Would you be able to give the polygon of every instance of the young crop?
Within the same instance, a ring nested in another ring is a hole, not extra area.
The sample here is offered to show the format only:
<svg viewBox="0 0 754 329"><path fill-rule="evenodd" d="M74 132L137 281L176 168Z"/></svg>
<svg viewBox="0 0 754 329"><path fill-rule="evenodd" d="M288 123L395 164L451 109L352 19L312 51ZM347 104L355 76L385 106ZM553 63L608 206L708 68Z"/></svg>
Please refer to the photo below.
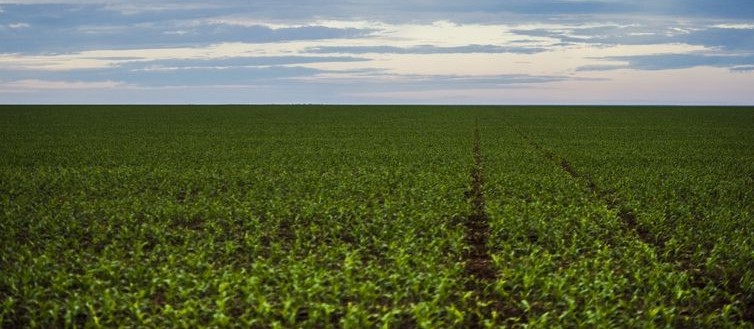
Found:
<svg viewBox="0 0 754 329"><path fill-rule="evenodd" d="M754 290L754 241L751 230L753 195L751 109L715 108L575 108L278 106L0 107L0 327L177 327L310 328L621 327L751 327Z"/></svg>

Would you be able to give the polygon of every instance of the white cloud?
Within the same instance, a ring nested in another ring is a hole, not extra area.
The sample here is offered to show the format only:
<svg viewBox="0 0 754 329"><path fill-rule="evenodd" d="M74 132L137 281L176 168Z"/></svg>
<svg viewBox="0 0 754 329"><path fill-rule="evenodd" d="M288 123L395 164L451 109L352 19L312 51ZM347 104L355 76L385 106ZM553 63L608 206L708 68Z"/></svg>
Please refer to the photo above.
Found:
<svg viewBox="0 0 754 329"><path fill-rule="evenodd" d="M711 26L715 28L730 29L740 29L749 30L754 29L754 24L719 24Z"/></svg>
<svg viewBox="0 0 754 329"><path fill-rule="evenodd" d="M438 47L485 45L517 47L522 36L509 32L522 27L518 25L490 24L460 24L444 21L425 24L394 24L370 21L346 21L322 20L309 23L318 26L345 28L373 28L378 32L358 38L294 41L271 43L222 43L201 47L190 47L85 51L76 53L45 55L0 54L0 68L16 70L52 71L109 68L128 63L143 62L158 60L205 60L263 56L320 56L324 53L311 54L307 50L318 47L350 47L373 46L407 47L427 45ZM582 44L567 46L553 46L554 40L534 37L537 46L546 47L548 51L532 54L498 53L471 53L405 54L376 53L358 54L371 61L310 63L301 66L315 69L340 71L374 69L396 74L447 75L530 74L547 75L560 75L573 73L577 67L595 64L595 57L642 55L671 53L686 53L704 51L706 47L681 44L628 45L611 46ZM574 26L547 23L526 25L530 29L546 28L566 30ZM267 23L258 21L245 21L234 23L259 25ZM270 25L279 28L291 26L277 22ZM182 33L178 30L165 33ZM328 55L342 55L340 52Z"/></svg>
<svg viewBox="0 0 754 329"><path fill-rule="evenodd" d="M633 36L650 36L657 35L657 33L653 32L631 32L633 33L629 33L626 35Z"/></svg>
<svg viewBox="0 0 754 329"><path fill-rule="evenodd" d="M184 35L189 33L189 31L183 30L176 30L174 31L167 31L163 32L163 34L170 35Z"/></svg>
<svg viewBox="0 0 754 329"><path fill-rule="evenodd" d="M93 82L49 80L25 79L27 80L20 80L0 83L0 90L6 91L13 90L69 90L92 89L107 89L127 87L127 85L123 83L114 81L103 81Z"/></svg>
<svg viewBox="0 0 754 329"><path fill-rule="evenodd" d="M207 24L212 25L226 25L247 27L260 26L266 27L274 30L288 28L298 28L317 25L318 26L324 26L317 24L295 24L287 22L273 22L251 18L239 17L215 17L198 22L194 21L193 25Z"/></svg>
<svg viewBox="0 0 754 329"><path fill-rule="evenodd" d="M372 93L345 95L365 99L423 101L433 99L448 102L454 99L466 102L530 102L534 99L553 101L587 102L598 95L606 101L625 95L634 97L626 101L641 100L642 93L631 94L632 90L646 92L641 82L660 78L654 73L632 73L631 69L606 72L579 72L576 68L606 63L597 59L602 57L665 54L681 54L710 51L703 46L676 43L640 45L612 45L577 43L567 46L554 45L560 41L546 37L525 37L547 51L534 53L499 53L487 52L451 53L358 53L359 57L370 61L298 63L297 67L322 70L326 73L288 78L292 86L331 85L356 85L362 83L389 85L393 82L420 85L426 82L427 90L376 90ZM211 74L240 68L211 62L237 57L344 55L340 53L309 53L310 49L318 47L342 47L347 52L348 47L412 47L419 46L450 47L480 45L512 47L521 46L522 36L510 31L520 29L522 25L492 24L462 24L444 21L422 24L396 24L374 21L344 20L318 20L296 25L278 21L270 22L234 18L217 20L213 23L203 22L198 24L237 24L260 25L278 29L287 27L318 26L337 28L371 28L374 33L356 38L257 43L221 43L200 47L99 50L51 55L0 54L0 69L35 72L37 79L13 81L0 84L0 91L46 91L122 89L134 90L138 85L128 85L114 81L59 81L61 74L44 81L44 71L71 71L85 69L113 68L123 64L144 63L141 68L137 65L124 68L133 72L166 71L212 70ZM508 85L490 89L470 87L460 78L431 89L432 83L442 76L487 77L496 75L517 75L570 77L574 81L532 83L537 86L513 90L517 86ZM524 28L568 31L582 25L547 24L529 24ZM209 60L206 64L173 66L169 63L147 63L155 60ZM724 71L712 71L723 82L730 73ZM608 97L609 88L626 89ZM164 33L180 33L184 31L174 27ZM596 27L610 26L611 22L589 25ZM600 78L604 81L584 81L583 78ZM655 94L653 99L663 101L662 94ZM601 90L597 94L589 96L589 90ZM707 93L704 97L717 99L714 94ZM571 93L578 94L584 98L571 98ZM750 77L749 71L737 75ZM673 90L677 97L683 90ZM109 79L118 80L117 74ZM636 32L642 35L651 32Z"/></svg>
<svg viewBox="0 0 754 329"><path fill-rule="evenodd" d="M21 22L22 23L12 23L7 25L8 27L12 29L16 29L29 28L30 26L30 24Z"/></svg>
<svg viewBox="0 0 754 329"><path fill-rule="evenodd" d="M101 50L85 51L77 53L53 55L36 55L0 54L0 68L20 70L18 69L35 70L60 71L86 69L93 69L113 67L119 64L157 60L206 59L212 59L234 57L249 56L253 54L258 46L253 44L245 44L227 43L194 48L187 47L179 48L129 49L121 50Z"/></svg>

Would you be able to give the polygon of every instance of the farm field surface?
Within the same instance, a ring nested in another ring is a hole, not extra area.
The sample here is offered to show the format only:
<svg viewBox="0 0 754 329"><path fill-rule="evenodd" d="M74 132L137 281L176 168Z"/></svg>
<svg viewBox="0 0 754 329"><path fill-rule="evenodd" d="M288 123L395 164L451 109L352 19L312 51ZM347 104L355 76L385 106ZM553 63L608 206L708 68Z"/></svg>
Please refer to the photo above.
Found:
<svg viewBox="0 0 754 329"><path fill-rule="evenodd" d="M254 328L653 327L754 327L754 107L338 106L109 106L0 106L0 324L4 327L250 327Z"/></svg>

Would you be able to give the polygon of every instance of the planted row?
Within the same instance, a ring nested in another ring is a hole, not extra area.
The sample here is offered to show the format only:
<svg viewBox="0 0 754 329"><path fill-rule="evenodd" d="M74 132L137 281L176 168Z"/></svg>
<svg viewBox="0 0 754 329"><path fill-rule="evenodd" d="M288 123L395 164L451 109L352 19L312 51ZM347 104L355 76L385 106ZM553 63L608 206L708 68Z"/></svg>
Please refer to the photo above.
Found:
<svg viewBox="0 0 754 329"><path fill-rule="evenodd" d="M3 145L0 191L3 196L0 233L3 301L2 322L5 326L53 327L72 326L194 327L198 326L285 327L459 326L468 321L464 309L463 236L462 219L470 209L463 196L469 185L471 133L456 121L454 112L407 112L400 109L354 112L349 109L302 112L296 109L156 109L146 114L142 108L69 110L69 118L59 123L43 109L37 109L43 130L34 133L31 124L5 113L14 123L14 145ZM91 133L90 124L101 128Z"/></svg>

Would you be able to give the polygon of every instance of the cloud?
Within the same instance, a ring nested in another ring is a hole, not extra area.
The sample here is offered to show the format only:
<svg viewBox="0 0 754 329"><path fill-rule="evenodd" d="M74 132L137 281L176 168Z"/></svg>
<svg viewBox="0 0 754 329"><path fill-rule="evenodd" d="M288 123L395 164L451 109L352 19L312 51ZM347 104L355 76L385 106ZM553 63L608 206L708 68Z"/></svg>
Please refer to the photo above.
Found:
<svg viewBox="0 0 754 329"><path fill-rule="evenodd" d="M233 65L225 66L209 61L204 62L190 61L156 61L144 63L132 63L118 67L57 72L0 71L5 78L20 81L59 81L68 80L80 82L120 81L129 85L145 87L187 86L256 85L324 85L341 88L393 89L399 86L402 89L424 90L441 87L450 87L462 89L520 84L534 84L575 79L567 76L513 74L503 75L455 75L405 74L393 73L380 69L327 70L310 68L297 65L270 65L248 66ZM235 63L225 62L226 65Z"/></svg>
<svg viewBox="0 0 754 329"><path fill-rule="evenodd" d="M61 53L86 50L107 49L121 49L171 47L195 47L221 43L243 42L248 43L271 43L300 40L314 40L348 38L355 38L370 33L366 31L351 29L338 29L316 26L282 29L272 29L262 26L246 27L214 25L210 26L199 26L186 29L178 29L148 26L117 26L113 27L81 28L74 30L49 30L45 33L39 32L44 29L28 29L22 34L0 36L0 42L5 43L2 52L24 53L45 52Z"/></svg>
<svg viewBox="0 0 754 329"><path fill-rule="evenodd" d="M177 60L167 59L138 61L128 58L111 66L60 71L38 70L16 70L8 68L0 71L0 75L6 79L23 80L71 80L88 82L105 81L121 81L134 85L147 86L194 85L224 85L272 83L279 79L312 76L329 71L304 67L300 64L339 62L365 62L367 59L352 57L329 57L317 56L313 57L295 56L269 56L267 57L249 57L206 59L181 59Z"/></svg>
<svg viewBox="0 0 754 329"><path fill-rule="evenodd" d="M733 72L750 72L754 71L754 65L745 65L741 66L736 66L729 69Z"/></svg>
<svg viewBox="0 0 754 329"><path fill-rule="evenodd" d="M172 70L155 70L133 71L132 75L125 76L124 80L131 83L136 83L142 86L184 86L239 85L266 84L279 84L281 79L315 75L323 71L299 66L270 66L268 67L235 67L230 69L213 67L188 68Z"/></svg>
<svg viewBox="0 0 754 329"><path fill-rule="evenodd" d="M278 28L262 25L250 25L228 24L206 18L210 13L193 11L172 13L168 16L155 14L128 15L120 12L108 10L101 6L45 5L7 6L7 14L0 16L0 24L17 28L17 32L0 34L1 53L61 53L85 50L199 46L228 42L267 43L302 40L346 39L364 37L374 31L370 29L340 28L312 25L306 25ZM19 19L27 23L19 24Z"/></svg>
<svg viewBox="0 0 754 329"><path fill-rule="evenodd" d="M654 70L671 70L684 69L703 66L714 67L729 68L733 70L741 71L740 66L748 67L748 65L754 65L754 55L717 55L695 54L662 54L660 55L624 56L617 56L602 58L600 60L625 62L625 64L591 65L579 67L576 71L603 71L619 69Z"/></svg>
<svg viewBox="0 0 754 329"><path fill-rule="evenodd" d="M254 44L230 43L213 45L205 47L131 49L121 50L108 50L86 51L68 54L46 55L0 54L0 69L20 71L25 70L32 72L45 71L65 71L122 67L126 65L161 65L166 63L172 66L180 65L187 66L252 66L339 62L358 62L370 60L366 58L347 56L317 56L283 55L279 56L251 55L273 51Z"/></svg>
<svg viewBox="0 0 754 329"><path fill-rule="evenodd" d="M384 85L391 88L396 85L400 85L402 89L410 88L415 89L431 89L441 86L452 86L463 89L472 88L477 88L481 86L489 87L506 85L543 83L570 80L574 77L549 75L508 74L490 75L454 75L432 74L401 74L386 72L379 70L367 70L363 71L331 72L327 80L319 80L326 82L334 82L350 84L359 82L369 84L371 89L378 85Z"/></svg>
<svg viewBox="0 0 754 329"><path fill-rule="evenodd" d="M725 28L717 27L693 31L685 35L679 37L679 41L691 44L697 44L712 47L718 47L728 51L754 51L754 32L748 29L744 29L737 26L735 27L729 27Z"/></svg>
<svg viewBox="0 0 754 329"><path fill-rule="evenodd" d="M100 89L121 88L126 86L126 84L115 81L75 81L53 80L47 80L27 79L25 80L20 80L4 82L0 83L0 90L70 90L93 89Z"/></svg>
<svg viewBox="0 0 754 329"><path fill-rule="evenodd" d="M11 23L6 26L12 29L16 29L29 28L30 26L30 24L26 23Z"/></svg>
<svg viewBox="0 0 754 329"><path fill-rule="evenodd" d="M754 18L754 3L747 0L603 0L578 1L556 0L510 0L506 1L486 0L470 0L462 2L448 0L389 2L373 0L335 0L326 2L310 0L294 0L284 1L262 0L253 1L239 0L219 0L210 2L197 0L162 0L158 2L143 0L5 0L0 3L8 6L19 5L46 5L57 4L87 6L97 6L131 15L150 13L206 12L215 15L222 13L250 13L257 17L263 17L273 19L297 19L319 17L344 19L349 18L375 19L392 22L429 21L454 17L461 21L469 19L479 20L491 17L509 19L513 16L563 17L585 15L626 15L723 18L748 19Z"/></svg>
<svg viewBox="0 0 754 329"><path fill-rule="evenodd" d="M435 54L468 53L509 53L530 54L547 51L547 49L540 47L523 47L509 46L487 45L474 45L446 47L441 47L430 45L420 45L416 46L403 47L387 46L327 46L313 47L306 50L306 52L317 53L334 53L357 54L377 53L378 54Z"/></svg>
<svg viewBox="0 0 754 329"><path fill-rule="evenodd" d="M543 90L560 86L560 97L571 97L571 93L595 97L592 87L608 85L627 76L689 76L687 72L710 70L719 76L719 81L744 81L752 72L754 49L754 2L746 0L475 0L461 2L448 0L395 2L372 0L337 0L324 2L312 0L215 0L0 0L0 78L26 91L34 90L67 100L66 91L78 91L81 97L98 85L98 95L131 101L141 94L144 100L168 98L182 99L179 90L199 99L220 99L218 95L236 97L227 101L275 101L319 100L336 102L364 99L353 95L409 93L426 100L429 95L473 95L500 100L494 91L526 88ZM643 97L646 81L637 78L617 88ZM599 77L604 80L585 81L585 77ZM107 89L108 83L122 85Z"/></svg>
<svg viewBox="0 0 754 329"><path fill-rule="evenodd" d="M716 47L724 50L733 51L743 50L748 51L754 51L754 33L746 28L748 24L720 24L709 27L691 24L687 25L668 25L653 23L646 24L610 25L587 27L571 26L558 29L535 28L531 29L515 29L511 31L517 34L532 37L543 37L555 39L560 42L573 43L607 45L629 45L683 43L693 45L699 45L707 47Z"/></svg>
<svg viewBox="0 0 754 329"><path fill-rule="evenodd" d="M225 68L229 69L246 67L303 64L314 63L343 62L360 62L371 61L367 58L344 56L257 56L255 57L239 57L225 58L203 59L169 59L146 61L141 61L124 66L132 71L141 67L166 67L180 69L205 68Z"/></svg>
<svg viewBox="0 0 754 329"><path fill-rule="evenodd" d="M578 72L601 71L617 70L620 69L627 69L631 67L626 64L594 64L592 65L586 65L576 68L577 73Z"/></svg>
<svg viewBox="0 0 754 329"><path fill-rule="evenodd" d="M754 24L742 23L728 23L726 24L720 24L712 25L711 27L715 28L724 29L741 29L750 30L754 29Z"/></svg>

